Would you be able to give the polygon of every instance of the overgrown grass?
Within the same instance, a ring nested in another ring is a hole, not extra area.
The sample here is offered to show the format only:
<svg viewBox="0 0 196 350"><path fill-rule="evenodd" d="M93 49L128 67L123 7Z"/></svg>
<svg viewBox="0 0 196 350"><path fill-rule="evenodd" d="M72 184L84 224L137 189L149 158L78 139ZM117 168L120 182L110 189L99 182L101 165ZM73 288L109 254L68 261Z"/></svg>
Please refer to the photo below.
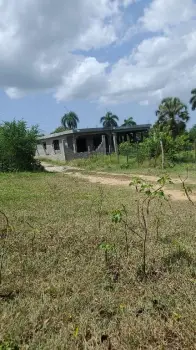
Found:
<svg viewBox="0 0 196 350"><path fill-rule="evenodd" d="M45 161L51 164L55 165L70 166L77 167L84 170L91 171L103 171L107 172L128 173L141 173L149 175L159 175L168 173L172 175L186 175L188 168L189 170L189 176L195 176L196 172L196 164L193 162L181 162L179 157L179 162L175 163L171 163L167 162L165 167L162 171L161 163L161 159L157 159L156 163L154 159L144 161L143 163L138 163L136 158L131 157L130 156L127 163L127 157L122 155L118 156L114 153L110 155L103 155L91 156L86 159L76 159L68 162L51 160L46 158L42 158L39 160Z"/></svg>
<svg viewBox="0 0 196 350"><path fill-rule="evenodd" d="M140 278L141 258L141 242L128 231L129 254L125 248L125 228L123 223L116 224L111 221L113 211L122 208L123 203L126 207L128 219L137 224L137 211L134 192L129 188L102 187L60 174L27 174L0 175L0 208L9 219L9 228L6 229L6 219L1 215L0 225L1 230L2 278L0 289L0 349L66 349L70 350L81 349L110 349L114 350L143 349L195 349L195 315L196 311L195 298L196 269L195 254L195 227L196 221L195 208L187 202L171 202L171 209L167 202L163 203L159 210L156 202L151 208L149 225L150 231L147 247L147 260L148 278L144 280ZM112 247L106 264L103 247ZM160 218L160 226L157 234L156 225L157 214Z"/></svg>

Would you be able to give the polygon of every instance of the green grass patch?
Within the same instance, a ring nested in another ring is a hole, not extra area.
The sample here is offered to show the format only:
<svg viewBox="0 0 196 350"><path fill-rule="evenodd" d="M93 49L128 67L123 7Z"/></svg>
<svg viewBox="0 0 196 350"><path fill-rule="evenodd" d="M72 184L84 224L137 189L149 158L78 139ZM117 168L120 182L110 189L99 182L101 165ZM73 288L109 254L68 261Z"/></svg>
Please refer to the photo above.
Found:
<svg viewBox="0 0 196 350"><path fill-rule="evenodd" d="M142 246L139 238L127 231L129 250L127 255L124 223L112 223L112 212L126 205L128 224L134 225L140 234L135 193L130 187L110 187L93 184L61 174L18 174L0 175L0 210L5 213L9 221L8 228L4 216L0 214L1 281L0 288L0 348L5 349L117 349L121 350L136 349L194 349L195 315L196 311L195 296L196 273L195 268L195 229L196 221L195 208L188 202L173 202L170 207L166 201L153 203L150 209L149 224L149 234L147 246L147 266L148 274L146 280L140 279ZM157 232L157 214L160 220Z"/></svg>
<svg viewBox="0 0 196 350"><path fill-rule="evenodd" d="M77 167L81 169L88 171L102 171L109 172L126 173L124 174L133 173L140 173L142 174L159 176L165 174L169 174L172 176L176 176L180 175L185 176L187 175L187 168L190 176L194 178L196 173L196 164L193 162L184 162L170 163L166 162L166 167L162 170L160 158L156 163L153 159L151 160L147 160L142 163L138 163L136 158L130 156L127 163L127 157L120 155L119 157L115 154L110 155L103 155L91 156L86 159L76 159L68 162L62 161L57 161L44 158L40 159L52 165L70 166Z"/></svg>

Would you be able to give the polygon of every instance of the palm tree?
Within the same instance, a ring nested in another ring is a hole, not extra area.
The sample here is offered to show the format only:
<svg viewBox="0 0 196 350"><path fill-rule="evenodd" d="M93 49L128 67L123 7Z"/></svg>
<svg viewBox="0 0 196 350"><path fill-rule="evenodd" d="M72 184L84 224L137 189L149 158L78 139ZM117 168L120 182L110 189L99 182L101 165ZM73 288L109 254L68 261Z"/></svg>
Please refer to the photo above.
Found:
<svg viewBox="0 0 196 350"><path fill-rule="evenodd" d="M156 116L158 116L158 119L156 124L154 124L159 126L161 131L165 126L168 126L170 131L171 131L173 137L175 137L179 134L181 134L185 131L186 127L186 123L189 119L189 115L187 106L184 104L182 102L179 98L168 97L168 98L163 99L157 111L156 112Z"/></svg>
<svg viewBox="0 0 196 350"><path fill-rule="evenodd" d="M62 126L69 129L77 129L77 124L79 123L79 119L76 113L72 111L70 111L70 112L66 114L62 117L61 122Z"/></svg>
<svg viewBox="0 0 196 350"><path fill-rule="evenodd" d="M117 127L118 125L117 121L119 120L118 116L115 115L111 112L107 112L105 116L104 116L100 119L100 123L104 124L103 125L103 127Z"/></svg>
<svg viewBox="0 0 196 350"><path fill-rule="evenodd" d="M133 119L133 117L129 117L128 119L124 119L124 123L121 125L124 127L132 126L136 125L136 123Z"/></svg>
<svg viewBox="0 0 196 350"><path fill-rule="evenodd" d="M190 103L192 107L192 110L195 110L196 108L196 89L193 89L191 92L192 96L193 95L190 100Z"/></svg>

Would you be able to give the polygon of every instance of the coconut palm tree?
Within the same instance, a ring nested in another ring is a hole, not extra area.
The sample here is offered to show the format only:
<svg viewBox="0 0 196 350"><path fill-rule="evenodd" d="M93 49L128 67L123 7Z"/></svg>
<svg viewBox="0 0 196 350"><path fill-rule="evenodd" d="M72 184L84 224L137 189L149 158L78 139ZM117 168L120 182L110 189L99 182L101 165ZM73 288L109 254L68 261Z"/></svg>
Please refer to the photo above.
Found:
<svg viewBox="0 0 196 350"><path fill-rule="evenodd" d="M62 126L69 129L77 129L77 124L79 123L79 119L76 113L72 111L68 112L70 113L67 113L62 117L61 122Z"/></svg>
<svg viewBox="0 0 196 350"><path fill-rule="evenodd" d="M192 96L190 100L190 103L192 107L192 110L195 110L196 108L196 89L193 89L191 92Z"/></svg>
<svg viewBox="0 0 196 350"><path fill-rule="evenodd" d="M124 127L132 126L136 125L136 123L133 119L133 117L129 117L128 119L124 119L124 123L121 125Z"/></svg>
<svg viewBox="0 0 196 350"><path fill-rule="evenodd" d="M189 115L187 106L184 104L182 102L179 98L168 97L168 98L163 99L157 111L156 110L156 115L158 119L156 123L160 128L160 130L166 126L168 126L171 131L173 137L175 137L180 134L181 134L185 131L186 127L186 123L187 123L189 119Z"/></svg>
<svg viewBox="0 0 196 350"><path fill-rule="evenodd" d="M111 112L107 112L105 116L104 116L100 119L100 123L104 124L103 125L103 127L117 127L118 125L117 121L119 120L118 116L115 115Z"/></svg>

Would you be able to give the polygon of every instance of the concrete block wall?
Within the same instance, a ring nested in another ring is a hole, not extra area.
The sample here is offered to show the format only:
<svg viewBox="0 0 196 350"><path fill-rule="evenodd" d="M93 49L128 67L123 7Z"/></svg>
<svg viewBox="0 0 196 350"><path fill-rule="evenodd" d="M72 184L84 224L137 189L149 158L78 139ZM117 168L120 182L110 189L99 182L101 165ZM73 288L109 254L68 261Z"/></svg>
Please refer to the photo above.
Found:
<svg viewBox="0 0 196 350"><path fill-rule="evenodd" d="M96 150L96 153L106 154L106 143L105 136L102 136L102 142L101 143Z"/></svg>
<svg viewBox="0 0 196 350"><path fill-rule="evenodd" d="M65 145L64 151L65 153L65 159L68 161L74 159L83 159L88 158L92 155L94 155L98 153L101 154L106 154L106 151L105 138L103 138L101 143L98 148L94 151L88 152L74 153L70 148Z"/></svg>
<svg viewBox="0 0 196 350"><path fill-rule="evenodd" d="M55 151L53 147L52 140L47 140L46 146L46 150L44 149L43 144L39 144L37 145L36 156L42 158L40 157L53 160L59 160L63 161L65 160L64 147L63 141L61 138L59 141L60 150Z"/></svg>
<svg viewBox="0 0 196 350"><path fill-rule="evenodd" d="M102 136L102 141L98 148L94 151L77 153L74 153L73 148L74 147L70 147L72 144L72 139L67 137L66 141L64 138L59 138L59 144L60 150L56 151L54 150L53 145L53 140L51 139L46 141L46 150L44 149L43 144L38 144L37 147L36 156L42 158L40 157L45 158L47 159L65 161L66 160L68 161L74 159L87 158L94 154L106 154L106 149L105 136ZM92 142L89 142L90 149L92 149Z"/></svg>
<svg viewBox="0 0 196 350"><path fill-rule="evenodd" d="M44 148L42 144L38 144L37 147L36 152L36 156L39 157L45 157L46 155L45 149Z"/></svg>

